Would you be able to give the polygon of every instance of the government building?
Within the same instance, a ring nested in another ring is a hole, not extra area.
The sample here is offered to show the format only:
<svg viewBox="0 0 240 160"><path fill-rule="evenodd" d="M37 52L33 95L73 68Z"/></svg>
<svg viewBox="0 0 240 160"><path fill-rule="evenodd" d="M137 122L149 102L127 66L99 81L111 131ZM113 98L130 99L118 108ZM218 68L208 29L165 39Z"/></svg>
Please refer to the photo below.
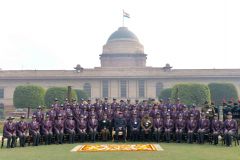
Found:
<svg viewBox="0 0 240 160"><path fill-rule="evenodd" d="M90 68L82 68L79 64L72 70L0 70L0 103L3 103L5 107L13 107L13 96L14 90L17 86L30 84L33 85L40 85L47 89L47 88L56 86L61 87L72 86L73 89L82 89L89 94L92 99L99 97L107 97L121 99L126 99L128 98L133 100L138 99L157 98L162 89L168 88L178 83L198 83L207 84L213 82L228 83L232 83L237 87L238 93L240 89L240 69L174 69L168 64L163 67L156 67L146 66L147 56L144 51L144 48L135 34L126 27L120 27L118 30L112 33L103 47L102 53L100 55L101 67Z"/></svg>

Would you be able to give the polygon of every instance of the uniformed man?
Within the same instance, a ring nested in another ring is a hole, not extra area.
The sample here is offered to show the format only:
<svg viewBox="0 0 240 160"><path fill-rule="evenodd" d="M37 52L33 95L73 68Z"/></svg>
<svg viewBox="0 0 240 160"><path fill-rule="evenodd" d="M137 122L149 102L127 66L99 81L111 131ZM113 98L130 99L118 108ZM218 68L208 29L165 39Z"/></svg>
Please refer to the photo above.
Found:
<svg viewBox="0 0 240 160"><path fill-rule="evenodd" d="M25 116L23 114L20 118L20 120L16 125L16 129L17 137L19 137L20 143L20 147L25 147L25 144L28 132L28 126L27 122L23 121L25 120Z"/></svg>
<svg viewBox="0 0 240 160"><path fill-rule="evenodd" d="M205 113L206 116L211 120L212 120L215 113L215 109L213 105L209 105L208 101L206 101L204 105L204 107L202 107L202 111L201 112Z"/></svg>
<svg viewBox="0 0 240 160"><path fill-rule="evenodd" d="M177 112L182 112L183 110L183 104L181 104L180 99L181 98L177 98L175 102L175 104Z"/></svg>
<svg viewBox="0 0 240 160"><path fill-rule="evenodd" d="M42 133L45 138L45 144L47 145L51 144L51 142L53 134L53 123L50 119L50 116L47 114L46 113L45 119L42 123L41 128L42 126Z"/></svg>
<svg viewBox="0 0 240 160"><path fill-rule="evenodd" d="M14 118L13 117L9 117L8 116L7 121L4 125L3 130L3 137L6 137L7 139L7 148L11 148L9 147L13 148L15 147L16 137L16 126L14 122L13 121Z"/></svg>
<svg viewBox="0 0 240 160"><path fill-rule="evenodd" d="M167 113L167 117L165 122L164 120L164 131L166 142L169 143L170 141L171 135L173 132L174 126L174 122L171 118L170 120L170 113Z"/></svg>
<svg viewBox="0 0 240 160"><path fill-rule="evenodd" d="M198 136L198 142L199 144L203 144L204 142L204 135L208 133L209 133L210 129L210 122L208 118L206 117L205 113L201 113L201 117L198 124L198 132L197 130Z"/></svg>
<svg viewBox="0 0 240 160"><path fill-rule="evenodd" d="M111 123L109 119L107 118L107 114L105 114L107 113L103 114L103 117L100 121L100 128L99 126L100 130L100 133L103 141L107 141L109 139L110 133L110 129Z"/></svg>
<svg viewBox="0 0 240 160"><path fill-rule="evenodd" d="M162 118L161 119L161 115L158 111L156 114L156 117L154 118L153 127L154 131L155 139L157 142L160 142L161 135L163 134L164 130L164 122Z"/></svg>
<svg viewBox="0 0 240 160"><path fill-rule="evenodd" d="M232 137L235 136L238 129L237 122L236 120L232 119L232 113L230 112L227 113L227 118L224 122L224 137L225 143L228 147L232 145Z"/></svg>
<svg viewBox="0 0 240 160"><path fill-rule="evenodd" d="M198 128L197 120L194 119L194 115L192 114L190 114L190 120L188 120L187 125L187 131L188 139L188 143L193 143L193 138L195 132L196 134L197 126Z"/></svg>
<svg viewBox="0 0 240 160"><path fill-rule="evenodd" d="M108 102L108 98L106 97L105 96L104 101L102 105L104 111L105 111L110 107L111 109L111 106Z"/></svg>
<svg viewBox="0 0 240 160"><path fill-rule="evenodd" d="M193 114L194 115L194 119L198 121L200 118L200 111L195 107L197 107L196 104L192 104L190 114Z"/></svg>
<svg viewBox="0 0 240 160"><path fill-rule="evenodd" d="M97 133L98 125L98 120L96 118L95 114L92 114L91 117L88 122L88 127L91 141L94 142L95 142Z"/></svg>
<svg viewBox="0 0 240 160"><path fill-rule="evenodd" d="M60 114L58 114L57 118L54 123L54 134L55 134L57 138L57 142L60 144L64 143L63 142L64 128L64 120L62 119L62 115Z"/></svg>
<svg viewBox="0 0 240 160"><path fill-rule="evenodd" d="M217 145L218 143L218 137L221 133L222 131L223 125L222 121L218 120L218 115L216 114L214 114L214 118L211 124L211 128L213 137L214 144Z"/></svg>
<svg viewBox="0 0 240 160"><path fill-rule="evenodd" d="M76 134L75 129L75 121L73 119L73 115L69 114L71 115L68 115L68 119L66 119L64 125L65 133L69 135L69 143L74 143L75 135Z"/></svg>
<svg viewBox="0 0 240 160"><path fill-rule="evenodd" d="M80 137L80 142L84 142L86 138L87 134L87 126L88 128L87 123L87 121L82 113L80 116L80 119L76 121L76 129L77 133Z"/></svg>
<svg viewBox="0 0 240 160"><path fill-rule="evenodd" d="M175 125L176 139L177 143L181 143L183 138L183 135L186 129L186 121L187 120L183 119L183 115L181 113L180 115L179 113L178 118L175 123Z"/></svg>
<svg viewBox="0 0 240 160"><path fill-rule="evenodd" d="M116 98L113 98L113 102L111 103L111 107L114 111L118 105L119 107L119 105L116 100Z"/></svg>
<svg viewBox="0 0 240 160"><path fill-rule="evenodd" d="M153 119L153 118L149 116L149 113L146 113L144 117L143 117L141 121L141 125L142 131L141 129L142 137L143 139L141 140L145 141L146 137L149 141L152 135Z"/></svg>
<svg viewBox="0 0 240 160"><path fill-rule="evenodd" d="M32 114L36 116L36 120L40 125L44 119L44 111L43 113L42 108L43 107L39 106L37 107L37 111Z"/></svg>
<svg viewBox="0 0 240 160"><path fill-rule="evenodd" d="M33 115L32 117L32 121L29 123L29 133L31 137L32 135L33 141L33 146L37 146L39 145L40 137L40 125L38 121L37 123L37 119L36 115Z"/></svg>
<svg viewBox="0 0 240 160"><path fill-rule="evenodd" d="M125 143L126 141L126 130L127 124L126 120L123 116L123 113L121 112L119 112L119 115L114 121L115 134L116 138L115 137L116 142L118 142L119 136L119 135L120 130L123 134L123 139Z"/></svg>
<svg viewBox="0 0 240 160"><path fill-rule="evenodd" d="M135 142L137 139L138 141L138 137L140 132L140 126L141 122L139 118L138 117L137 113L135 112L133 112L132 118L130 120L130 134L131 140Z"/></svg>
<svg viewBox="0 0 240 160"><path fill-rule="evenodd" d="M51 108L47 113L49 116L49 118L53 123L57 117L56 109L55 111L54 109L54 105L52 105Z"/></svg>

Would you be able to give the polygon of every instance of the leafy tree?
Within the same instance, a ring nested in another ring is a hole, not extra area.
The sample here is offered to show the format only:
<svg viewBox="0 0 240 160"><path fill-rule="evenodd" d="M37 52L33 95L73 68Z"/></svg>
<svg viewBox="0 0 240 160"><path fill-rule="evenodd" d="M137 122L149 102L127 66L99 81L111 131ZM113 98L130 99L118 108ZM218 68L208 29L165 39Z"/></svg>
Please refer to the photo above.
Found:
<svg viewBox="0 0 240 160"><path fill-rule="evenodd" d="M44 88L40 87L41 86L28 85L24 85L22 86L17 86L15 89L13 97L13 102L15 107L18 108L25 108L29 107L31 108L35 108L40 105L44 105L44 96L45 92Z"/></svg>
<svg viewBox="0 0 240 160"><path fill-rule="evenodd" d="M84 91L79 89L77 89L75 90L78 98L80 101L80 99L84 99L85 100L89 98L88 94Z"/></svg>
<svg viewBox="0 0 240 160"><path fill-rule="evenodd" d="M238 93L236 88L233 84L229 83L210 83L208 86L210 90L211 94L211 100L215 102L216 105L221 105L224 99L225 100L238 100Z"/></svg>
<svg viewBox="0 0 240 160"><path fill-rule="evenodd" d="M69 90L65 87L51 87L53 88L48 88L45 95L45 104L48 106L52 106L50 105L54 102L55 98L57 98L59 102L59 103L63 103L67 97L68 91ZM71 97L76 99L77 101L77 96L75 90L72 90L71 93Z"/></svg>
<svg viewBox="0 0 240 160"><path fill-rule="evenodd" d="M165 89L164 89L161 91L159 96L158 97L159 101L161 99L166 100L166 99L171 97L172 88L167 88Z"/></svg>
<svg viewBox="0 0 240 160"><path fill-rule="evenodd" d="M205 101L210 101L210 91L207 85L201 84L194 84L189 83L191 84L177 84L173 87L171 97L173 99L180 98L183 103L188 104L193 104L200 105L204 104Z"/></svg>

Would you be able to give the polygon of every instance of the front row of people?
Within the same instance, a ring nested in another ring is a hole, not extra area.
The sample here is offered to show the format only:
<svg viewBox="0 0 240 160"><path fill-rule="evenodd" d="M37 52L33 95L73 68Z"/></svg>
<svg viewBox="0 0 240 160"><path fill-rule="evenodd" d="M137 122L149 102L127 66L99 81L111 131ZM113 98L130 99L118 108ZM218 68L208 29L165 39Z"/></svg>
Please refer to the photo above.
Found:
<svg viewBox="0 0 240 160"><path fill-rule="evenodd" d="M63 144L64 135L69 138L69 143L74 143L76 136L80 142L84 142L88 136L92 142L96 142L96 136L99 135L103 141L108 141L112 134L112 128L114 128L115 136L115 141L118 141L120 131L124 141L128 138L133 141L138 141L141 135L141 141L152 140L152 137L158 142L163 139L169 143L173 138L180 144L186 136L187 143L193 143L196 136L198 143L204 143L204 139L206 135L211 135L214 144L218 144L218 137L222 135L227 146L232 145L232 138L237 134L238 128L236 120L232 119L232 115L229 111L227 115L227 119L223 122L218 119L217 115L214 115L214 119L210 120L202 113L200 120L195 119L193 114L190 114L190 118L188 120L184 119L182 114L179 114L177 120L171 119L169 112L164 119L159 112L154 119L147 114L140 120L136 113L133 113L132 117L128 122L124 117L122 112L118 112L120 114L111 121L108 118L106 113L101 120L97 119L94 114L88 119L82 114L79 119L74 119L71 113L66 120L63 119L61 114L59 114L54 122L49 119L49 115L46 115L45 119L40 124L36 119L36 115L32 115L32 122L27 123L24 116L21 116L20 122L14 123L13 120L15 118L9 117L4 125L3 137L7 138L7 146L8 148L16 146L16 139L19 138L20 146L24 148L27 138L31 138L34 146L38 146L42 136L46 144L51 144L54 136L56 143Z"/></svg>

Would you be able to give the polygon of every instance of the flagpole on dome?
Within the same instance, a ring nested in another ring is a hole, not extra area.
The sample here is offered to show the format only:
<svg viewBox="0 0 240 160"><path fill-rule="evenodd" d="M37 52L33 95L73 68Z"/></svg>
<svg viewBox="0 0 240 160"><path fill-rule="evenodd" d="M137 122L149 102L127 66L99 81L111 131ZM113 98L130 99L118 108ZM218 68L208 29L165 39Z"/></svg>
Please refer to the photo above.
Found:
<svg viewBox="0 0 240 160"><path fill-rule="evenodd" d="M122 25L124 28L124 11L123 9L122 21Z"/></svg>
<svg viewBox="0 0 240 160"><path fill-rule="evenodd" d="M122 22L123 28L124 26L124 18L127 17L125 18L130 18L130 15L128 13L123 10L123 15L122 19L123 17Z"/></svg>

